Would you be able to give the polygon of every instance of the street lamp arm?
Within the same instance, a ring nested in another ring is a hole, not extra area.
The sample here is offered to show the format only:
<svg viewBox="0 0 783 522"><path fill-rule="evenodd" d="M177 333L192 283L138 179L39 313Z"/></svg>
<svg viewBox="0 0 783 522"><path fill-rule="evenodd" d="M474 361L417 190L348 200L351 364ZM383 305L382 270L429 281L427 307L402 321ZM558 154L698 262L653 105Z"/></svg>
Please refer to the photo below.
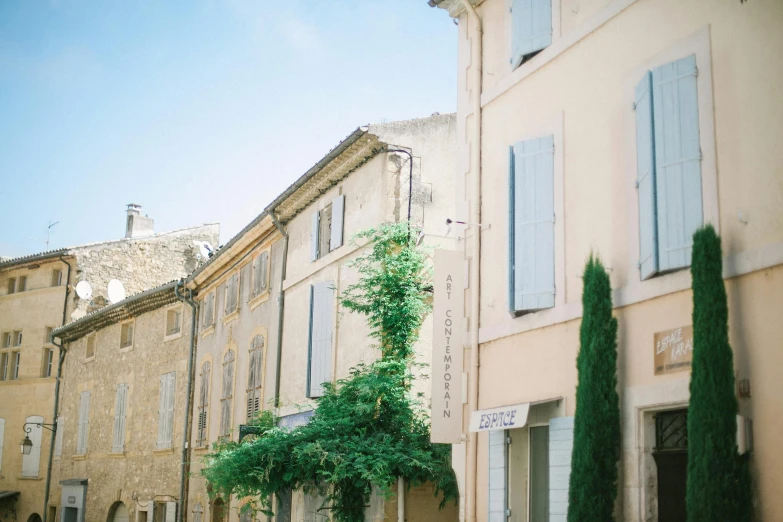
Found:
<svg viewBox="0 0 783 522"><path fill-rule="evenodd" d="M35 422L27 422L23 425L23 429L27 435L32 432L32 427L28 427L28 425L33 425L40 428L44 428L52 432L56 432L57 427L56 423L51 424Z"/></svg>

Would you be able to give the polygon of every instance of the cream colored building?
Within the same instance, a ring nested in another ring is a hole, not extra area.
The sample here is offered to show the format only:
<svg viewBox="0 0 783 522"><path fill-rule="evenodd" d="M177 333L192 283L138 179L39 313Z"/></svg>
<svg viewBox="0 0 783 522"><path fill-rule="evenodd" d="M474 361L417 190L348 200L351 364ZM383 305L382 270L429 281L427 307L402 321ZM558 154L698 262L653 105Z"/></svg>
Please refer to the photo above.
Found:
<svg viewBox="0 0 783 522"><path fill-rule="evenodd" d="M108 304L107 287L111 279L120 279L128 293L136 293L190 273L197 265L198 246L193 241L218 242L219 225L204 225L162 234L153 233L151 219L141 215L137 205L128 207L122 224L126 238L44 252L0 262L0 493L0 518L14 517L20 521L47 519L52 522L53 504L44 513L44 497L52 434L43 424L52 425L55 383L60 355L58 348L50 342L50 330ZM28 421L33 448L28 456L21 455L19 444L25 436L23 428ZM88 281L93 289L91 299L80 299L74 289L79 281Z"/></svg>
<svg viewBox="0 0 783 522"><path fill-rule="evenodd" d="M711 222L722 237L732 346L734 350L740 414L752 421L752 436L744 429L739 434L751 440L756 509L761 520L783 520L783 454L777 441L782 430L780 380L783 295L783 198L782 99L783 72L778 55L783 46L783 3L777 1L639 0L483 0L468 9L466 0L431 0L459 21L458 158L459 201L467 204L469 221L480 222L480 265L473 262L466 297L470 325L477 325L466 339L466 369L481 368L471 374L469 395L479 409L530 404L527 422L511 430L468 433L465 510L466 520L517 521L565 520L572 420L575 411L576 359L581 312L582 269L591 250L601 255L610 273L619 328L619 377L622 420L622 446L618 519L629 521L681 520L684 483L682 425L689 398L689 367L655 365L656 334L691 325L690 237L695 227ZM466 255L476 260L478 227L469 228ZM669 445L668 433L676 433L679 444Z"/></svg>

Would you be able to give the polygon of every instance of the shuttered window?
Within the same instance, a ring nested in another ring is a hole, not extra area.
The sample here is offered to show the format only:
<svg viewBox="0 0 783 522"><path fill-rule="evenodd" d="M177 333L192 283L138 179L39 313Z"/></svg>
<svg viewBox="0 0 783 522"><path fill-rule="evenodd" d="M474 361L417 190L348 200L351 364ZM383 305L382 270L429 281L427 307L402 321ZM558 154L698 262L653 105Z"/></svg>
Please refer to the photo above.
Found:
<svg viewBox="0 0 783 522"><path fill-rule="evenodd" d="M489 513L488 522L506 522L508 506L508 448L507 441L508 435L506 430L497 430L488 432L489 440L489 467L488 478L489 492L488 503Z"/></svg>
<svg viewBox="0 0 783 522"><path fill-rule="evenodd" d="M640 277L644 280L656 274L684 268L690 265L693 233L703 224L703 213L701 175L701 153L699 135L696 57L692 55L680 60L664 65L646 73L636 88L635 97L637 156L637 179L639 214L639 257Z"/></svg>
<svg viewBox="0 0 783 522"><path fill-rule="evenodd" d="M83 391L80 396L80 401L78 425L76 453L80 455L86 454L87 450L89 430L90 395L90 391Z"/></svg>
<svg viewBox="0 0 783 522"><path fill-rule="evenodd" d="M265 341L263 336L257 334L252 340L249 353L247 393L247 406L246 410L247 420L249 421L253 418L255 414L261 410L263 375L263 368Z"/></svg>
<svg viewBox="0 0 783 522"><path fill-rule="evenodd" d="M262 252L255 260L253 266L253 295L258 296L268 288L269 256L269 252Z"/></svg>
<svg viewBox="0 0 783 522"><path fill-rule="evenodd" d="M158 430L157 449L167 449L172 447L174 413L176 372L171 372L160 376L159 418L158 423Z"/></svg>
<svg viewBox="0 0 783 522"><path fill-rule="evenodd" d="M333 250L343 245L345 202L345 195L339 195L325 208L312 214L311 221L310 248L310 260L314 261L324 256Z"/></svg>
<svg viewBox="0 0 783 522"><path fill-rule="evenodd" d="M539 51L552 44L552 0L513 0L511 6L511 45L512 49L511 64L515 68Z"/></svg>
<svg viewBox="0 0 783 522"><path fill-rule="evenodd" d="M43 423L43 416L30 416L25 420L27 428L31 430L27 435L30 439L32 443L32 447L29 454L23 454L22 459L22 471L21 476L32 478L39 476L39 471L41 448L43 429L41 423Z"/></svg>
<svg viewBox="0 0 783 522"><path fill-rule="evenodd" d="M200 386L198 408L197 433L197 446L204 446L207 439L207 431L208 411L211 367L209 361L203 363L200 375Z"/></svg>
<svg viewBox="0 0 783 522"><path fill-rule="evenodd" d="M310 309L310 324L309 339L307 396L311 398L319 397L323 395L322 383L331 381L332 359L332 348L334 293L333 282L327 281L311 286Z"/></svg>
<svg viewBox="0 0 783 522"><path fill-rule="evenodd" d="M517 143L510 150L509 257L509 292L510 310L514 315L553 307L555 298L554 233L554 137L550 135Z"/></svg>
<svg viewBox="0 0 783 522"><path fill-rule="evenodd" d="M239 273L235 273L227 280L225 287L225 314L227 315L232 313L237 310L239 298Z"/></svg>
<svg viewBox="0 0 783 522"><path fill-rule="evenodd" d="M221 405L220 436L227 436L230 434L232 422L232 411L234 380L234 370L235 356L233 350L229 350L224 357L223 362L222 388L221 393Z"/></svg>
<svg viewBox="0 0 783 522"><path fill-rule="evenodd" d="M550 419L549 426L549 442L548 446L549 454L549 522L566 522L568 507L568 490L571 467L571 458L573 443L574 417L559 417Z"/></svg>
<svg viewBox="0 0 783 522"><path fill-rule="evenodd" d="M124 452L125 424L128 394L128 384L122 383L117 386L115 402L115 411L113 431L112 453L120 453Z"/></svg>
<svg viewBox="0 0 783 522"><path fill-rule="evenodd" d="M4 442L4 437L5 419L0 417L0 475L3 471L2 462Z"/></svg>
<svg viewBox="0 0 783 522"><path fill-rule="evenodd" d="M213 291L208 294L204 300L204 309L203 328L207 328L214 325L214 319L215 297L215 292Z"/></svg>
<svg viewBox="0 0 783 522"><path fill-rule="evenodd" d="M340 195L332 201L332 218L330 238L330 252L343 245L344 214L345 202L345 195Z"/></svg>

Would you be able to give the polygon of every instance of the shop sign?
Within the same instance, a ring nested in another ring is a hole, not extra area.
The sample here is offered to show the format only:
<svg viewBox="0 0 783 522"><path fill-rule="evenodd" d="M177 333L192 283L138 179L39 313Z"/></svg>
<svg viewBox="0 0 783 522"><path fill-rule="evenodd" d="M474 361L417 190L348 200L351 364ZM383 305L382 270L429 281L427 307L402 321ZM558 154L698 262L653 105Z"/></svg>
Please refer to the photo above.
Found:
<svg viewBox="0 0 783 522"><path fill-rule="evenodd" d="M691 367L693 348L693 329L692 325L682 327L655 333L654 336L654 371L655 375L660 375L684 371L689 371Z"/></svg>
<svg viewBox="0 0 783 522"><path fill-rule="evenodd" d="M520 404L476 411L471 414L470 425L469 432L476 432L500 430L520 428L526 426L530 403Z"/></svg>

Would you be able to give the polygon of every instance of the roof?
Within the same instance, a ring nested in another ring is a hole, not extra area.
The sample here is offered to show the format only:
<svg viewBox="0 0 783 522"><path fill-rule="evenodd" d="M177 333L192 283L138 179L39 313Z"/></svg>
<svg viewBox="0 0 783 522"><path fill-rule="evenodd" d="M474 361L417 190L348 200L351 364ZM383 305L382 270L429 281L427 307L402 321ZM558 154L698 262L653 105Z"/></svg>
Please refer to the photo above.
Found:
<svg viewBox="0 0 783 522"><path fill-rule="evenodd" d="M67 255L69 250L68 248L62 248L60 249L47 251L14 258L10 258L0 261L0 270L10 268L14 266L25 264L38 261L43 261L58 258L63 255Z"/></svg>
<svg viewBox="0 0 783 522"><path fill-rule="evenodd" d="M431 7L437 7L448 11L449 15L454 18L458 17L465 9L465 6L463 0L428 0L428 5ZM482 1L478 0L471 0L471 4L476 6Z"/></svg>
<svg viewBox="0 0 783 522"><path fill-rule="evenodd" d="M138 316L142 314L179 301L175 293L175 288L180 281L172 281L160 286L130 296L123 300L88 314L81 318L52 330L52 336L60 339L63 343L72 342L94 331Z"/></svg>

